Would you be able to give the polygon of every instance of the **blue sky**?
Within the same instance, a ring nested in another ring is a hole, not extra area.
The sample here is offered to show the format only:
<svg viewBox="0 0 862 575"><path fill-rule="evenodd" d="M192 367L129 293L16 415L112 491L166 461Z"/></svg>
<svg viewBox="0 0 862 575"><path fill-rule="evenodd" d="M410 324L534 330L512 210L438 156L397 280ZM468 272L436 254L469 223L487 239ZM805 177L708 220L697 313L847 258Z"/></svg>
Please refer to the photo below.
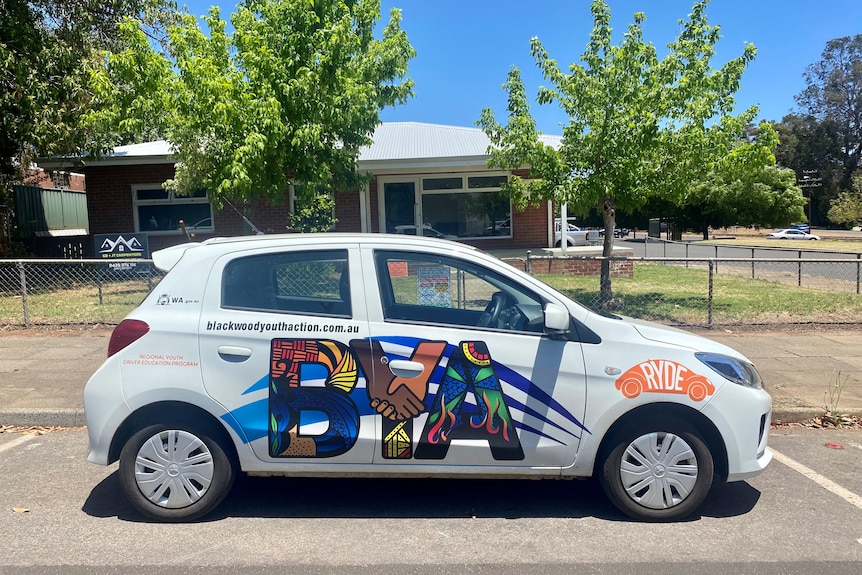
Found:
<svg viewBox="0 0 862 575"><path fill-rule="evenodd" d="M530 55L529 39L536 35L563 68L578 60L588 41L592 23L589 0L382 0L383 22L387 21L390 8L402 9L402 26L418 54L410 63L409 76L415 81L415 97L404 105L382 111L382 121L412 121L473 127L483 108L491 106L499 120L505 120L506 92L501 88L512 65L519 67L531 99L543 81ZM721 26L721 37L713 63L715 68L741 54L747 41L758 47L757 57L744 74L737 101L739 111L755 104L760 106L760 119L779 120L796 106L793 97L806 86L802 75L808 65L819 60L828 39L862 34L862 0L711 0L707 13L711 24ZM658 47L659 53L679 32L678 21L687 17L694 0L609 0L615 36L623 33L636 11L645 12L644 37ZM556 105L539 106L534 103L532 109L539 130L551 134L562 134L560 123L565 121ZM219 4L226 20L236 1L193 0L184 2L192 14L203 14L210 5Z"/></svg>

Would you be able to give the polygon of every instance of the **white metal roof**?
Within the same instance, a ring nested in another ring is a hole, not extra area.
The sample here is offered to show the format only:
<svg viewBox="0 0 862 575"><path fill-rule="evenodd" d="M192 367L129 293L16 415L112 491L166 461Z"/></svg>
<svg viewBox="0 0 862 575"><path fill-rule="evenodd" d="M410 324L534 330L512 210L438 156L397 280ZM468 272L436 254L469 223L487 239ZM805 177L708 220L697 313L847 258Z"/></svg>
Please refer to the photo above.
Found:
<svg viewBox="0 0 862 575"><path fill-rule="evenodd" d="M410 122L391 122L378 125L373 136L373 144L360 150L359 161L383 161L471 157L476 156L486 157L491 142L482 130L477 128ZM541 136L545 142L552 145L558 145L562 138L553 136Z"/></svg>
<svg viewBox="0 0 862 575"><path fill-rule="evenodd" d="M373 135L373 143L360 149L358 161L360 169L369 169L391 167L412 167L431 166L484 165L487 159L490 141L481 129L476 128L412 122L379 123ZM150 142L120 146L99 160L86 162L87 165L173 163L171 144L164 139ZM559 136L542 135L540 140L557 148L563 139ZM63 159L42 159L39 164L45 166L56 163Z"/></svg>

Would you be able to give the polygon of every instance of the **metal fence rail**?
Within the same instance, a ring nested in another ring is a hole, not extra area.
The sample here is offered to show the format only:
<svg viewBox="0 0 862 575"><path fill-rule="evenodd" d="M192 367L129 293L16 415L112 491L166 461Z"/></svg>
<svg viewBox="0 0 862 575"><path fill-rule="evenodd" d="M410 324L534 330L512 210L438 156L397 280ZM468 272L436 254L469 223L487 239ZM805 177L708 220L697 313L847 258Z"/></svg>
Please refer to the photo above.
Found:
<svg viewBox="0 0 862 575"><path fill-rule="evenodd" d="M820 242L814 241L808 241L805 248L793 247L786 247L783 240L774 240L774 245L766 246L753 246L718 244L706 244L698 242L676 241L652 238L647 238L640 242L626 242L625 246L632 249L635 256L651 257L712 258L730 258L734 259L769 258L824 259L842 259L857 260L862 259L862 253L821 249L817 247Z"/></svg>
<svg viewBox="0 0 862 575"><path fill-rule="evenodd" d="M673 325L707 327L743 325L834 324L862 324L862 258L747 258L607 257L613 263L623 262L632 265L633 277L614 277L612 283L613 299L605 309L625 315ZM110 268L103 260L0 260L0 326L116 324L143 299L162 277L149 260L132 260L121 269ZM599 277L595 275L537 275L544 281L588 307L597 307L600 300ZM548 267L537 263L554 256L532 256L528 253L526 258L505 259L508 263L531 272ZM559 259L601 261L600 257L555 257Z"/></svg>

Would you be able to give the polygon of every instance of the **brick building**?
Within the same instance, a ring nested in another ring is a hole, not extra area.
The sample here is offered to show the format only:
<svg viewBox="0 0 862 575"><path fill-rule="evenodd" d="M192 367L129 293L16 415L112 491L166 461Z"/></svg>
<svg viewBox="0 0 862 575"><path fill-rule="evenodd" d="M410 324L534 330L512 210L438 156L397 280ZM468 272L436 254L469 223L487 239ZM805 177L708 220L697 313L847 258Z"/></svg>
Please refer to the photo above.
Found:
<svg viewBox="0 0 862 575"><path fill-rule="evenodd" d="M551 245L553 238L550 224L552 209L549 203L522 211L515 210L499 188L510 174L487 169L489 140L480 129L406 122L379 124L370 146L361 149L356 169L374 175L365 189L336 192L335 200L336 231L441 235L485 249L531 248ZM174 196L160 185L175 175L169 142L159 141L119 147L110 155L75 168L85 174L90 228L92 234L146 232L151 250L187 241L178 224L181 219L197 241L212 237L254 233L255 228L267 233L285 233L293 201L289 190L279 206L263 202L252 205L235 205L214 209L204 191L193 197ZM48 170L64 166L61 160L44 160L39 164ZM550 145L558 144L561 138L545 137Z"/></svg>

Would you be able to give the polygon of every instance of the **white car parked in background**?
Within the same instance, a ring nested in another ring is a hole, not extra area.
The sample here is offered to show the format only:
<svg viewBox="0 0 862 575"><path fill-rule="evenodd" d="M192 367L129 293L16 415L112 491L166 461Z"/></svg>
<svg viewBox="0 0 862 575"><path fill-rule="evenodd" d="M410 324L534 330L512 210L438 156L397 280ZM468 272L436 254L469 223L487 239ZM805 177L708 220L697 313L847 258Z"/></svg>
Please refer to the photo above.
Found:
<svg viewBox="0 0 862 575"><path fill-rule="evenodd" d="M597 476L611 501L632 518L653 521L677 520L695 513L715 480L739 481L759 474L773 457L767 447L772 404L753 365L735 350L683 331L592 312L527 274L467 245L437 239L377 234L296 234L207 240L154 252L155 266L169 272L146 299L112 333L107 360L87 383L84 399L92 462L107 465L118 460L123 492L141 513L157 520L188 521L213 510L229 492L238 471L260 475L428 477L432 476L564 478Z"/></svg>
<svg viewBox="0 0 862 575"><path fill-rule="evenodd" d="M767 239L785 239L808 240L820 240L820 237L816 235L808 233L798 229L780 229L767 234Z"/></svg>
<svg viewBox="0 0 862 575"><path fill-rule="evenodd" d="M567 230L565 236L566 245L570 247L579 246L586 246L592 243L597 243L601 241L601 237L598 230L583 230L577 226L568 222L566 226ZM554 224L554 247L562 247L563 239L561 219L556 217Z"/></svg>

